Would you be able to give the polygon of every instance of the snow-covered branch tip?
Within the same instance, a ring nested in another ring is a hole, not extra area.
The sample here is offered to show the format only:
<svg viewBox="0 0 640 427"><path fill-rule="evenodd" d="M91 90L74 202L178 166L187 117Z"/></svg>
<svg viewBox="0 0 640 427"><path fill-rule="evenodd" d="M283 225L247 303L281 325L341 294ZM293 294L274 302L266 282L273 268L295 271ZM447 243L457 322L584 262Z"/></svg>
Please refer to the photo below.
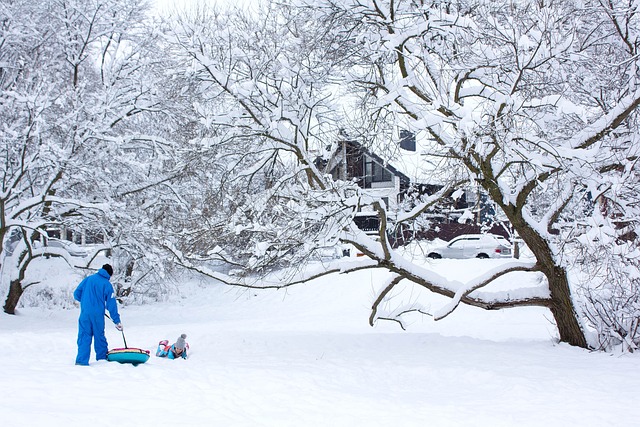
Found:
<svg viewBox="0 0 640 427"><path fill-rule="evenodd" d="M514 272L531 272L538 271L537 266L516 265L507 268L503 267L491 270L485 274L478 277L458 289L450 302L434 314L434 320L440 320L446 317L454 311L462 301L471 305L476 305L479 300L467 298L471 293L494 282L498 278ZM526 297L502 302L506 308L512 303L515 305L523 301L532 301L531 297L527 296ZM474 304L470 303L475 300Z"/></svg>

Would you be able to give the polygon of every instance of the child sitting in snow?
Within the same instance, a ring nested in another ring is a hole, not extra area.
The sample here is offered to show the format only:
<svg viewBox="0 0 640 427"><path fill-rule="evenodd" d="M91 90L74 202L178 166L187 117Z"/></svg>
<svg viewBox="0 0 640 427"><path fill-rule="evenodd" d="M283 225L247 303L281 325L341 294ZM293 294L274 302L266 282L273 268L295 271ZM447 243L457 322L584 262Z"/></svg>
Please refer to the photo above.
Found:
<svg viewBox="0 0 640 427"><path fill-rule="evenodd" d="M175 359L180 357L187 360L187 351L189 347L185 340L187 336L186 334L181 334L181 335L172 346L168 346L168 340L164 340L159 342L158 348L156 354L157 357L166 357L170 359Z"/></svg>

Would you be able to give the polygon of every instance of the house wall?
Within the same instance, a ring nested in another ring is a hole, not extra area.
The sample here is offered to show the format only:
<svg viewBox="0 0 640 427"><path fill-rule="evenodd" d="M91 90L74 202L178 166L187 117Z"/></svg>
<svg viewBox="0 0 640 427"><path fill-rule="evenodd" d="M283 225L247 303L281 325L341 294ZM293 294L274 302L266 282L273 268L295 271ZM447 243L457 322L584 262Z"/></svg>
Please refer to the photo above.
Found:
<svg viewBox="0 0 640 427"><path fill-rule="evenodd" d="M389 188L394 190L396 186L394 185L396 180L392 180L394 181L384 182L372 182L371 185L371 189L385 189Z"/></svg>
<svg viewBox="0 0 640 427"><path fill-rule="evenodd" d="M390 214L396 213L398 209L398 203L400 188L400 180L394 176L392 181L390 182L372 183L371 188L362 189L362 192L375 198L384 198L387 205L387 209Z"/></svg>
<svg viewBox="0 0 640 427"><path fill-rule="evenodd" d="M398 204L398 196L400 189L400 179L396 176L391 174L392 181L373 182L369 181L365 183L365 161L372 160L379 163L379 161L370 156L359 145L351 144L345 141L341 145L339 152L336 157L340 160L344 159L344 161L339 161L332 169L332 177L345 180L354 179L358 180L358 185L362 188L364 193L376 198L384 198L388 205L389 211L396 211Z"/></svg>

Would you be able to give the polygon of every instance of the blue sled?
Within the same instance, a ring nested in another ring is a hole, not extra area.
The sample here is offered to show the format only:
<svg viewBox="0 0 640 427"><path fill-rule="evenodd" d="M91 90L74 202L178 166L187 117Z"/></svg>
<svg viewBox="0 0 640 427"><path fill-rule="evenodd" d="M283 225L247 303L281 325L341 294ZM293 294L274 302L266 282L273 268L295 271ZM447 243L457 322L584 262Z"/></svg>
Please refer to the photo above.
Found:
<svg viewBox="0 0 640 427"><path fill-rule="evenodd" d="M148 350L141 349L137 348L118 348L112 350L107 353L107 360L110 362L129 363L135 366L139 364L144 363L149 359L150 355Z"/></svg>

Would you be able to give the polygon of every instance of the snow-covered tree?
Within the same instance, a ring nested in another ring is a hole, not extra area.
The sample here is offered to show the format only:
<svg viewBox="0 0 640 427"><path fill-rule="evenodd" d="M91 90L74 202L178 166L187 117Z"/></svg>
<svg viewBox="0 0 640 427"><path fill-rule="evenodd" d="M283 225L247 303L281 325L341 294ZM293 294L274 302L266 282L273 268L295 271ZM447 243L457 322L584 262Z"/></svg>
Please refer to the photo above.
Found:
<svg viewBox="0 0 640 427"><path fill-rule="evenodd" d="M141 1L102 1L54 0L42 2L15 1L2 3L2 24L0 38L0 115L3 123L0 139L2 146L0 209L0 258L2 262L2 289L8 291L4 312L13 313L23 291L34 283L29 279L28 266L37 258L46 255L62 256L73 266L79 261L69 256L64 249L46 246L47 229L58 225L104 233L110 248L129 223L140 223L139 217L129 218L122 214L125 202L122 187L142 180L152 167L152 157L161 143L141 133L140 115L157 107L153 98L153 81L147 72L150 59L148 41L153 33L142 27L146 5ZM79 267L88 267L89 260Z"/></svg>
<svg viewBox="0 0 640 427"><path fill-rule="evenodd" d="M609 2L575 2L533 3L461 1L428 4L381 2L360 3L354 6L328 5L333 13L354 13L350 32L356 32L362 41L362 64L372 57L371 66L355 76L354 82L369 91L370 111L393 111L397 120L407 120L416 132L423 132L438 148L431 154L445 156L465 166L469 180L479 183L505 214L537 259L532 269L543 273L549 286L549 295L527 296L518 301L490 301L487 307L533 303L549 306L556 320L562 341L586 347L566 269L574 265L566 247L580 243L575 237L590 227L600 228L612 221L628 228L611 233L607 252L615 258L618 239L635 228L637 197L625 189L635 186L637 152L637 108L640 103L637 54L638 42L637 4L620 5ZM593 214L593 199L611 206L607 215ZM626 264L637 273L637 258L626 251ZM461 297L469 296L476 285L457 293Z"/></svg>
<svg viewBox="0 0 640 427"><path fill-rule="evenodd" d="M207 198L204 207L191 213L192 219L188 232L174 235L168 242L178 254L191 255L199 260L222 261L238 266L238 274L258 271L268 271L292 262L303 262L318 244L317 240L328 237L336 242L335 230L328 232L319 228L319 217L333 218L334 211L321 212L328 187L336 185L324 178L314 163L320 143L333 140L337 127L330 94L326 89L341 58L321 49L311 33L320 34L323 29L301 16L281 16L276 9L265 9L260 20L241 13L224 13L201 9L179 21L168 41L175 46L174 52L186 66L185 80L191 81L201 132L197 141L199 161L209 176L197 175L205 183L217 182L217 188L206 188ZM201 218L193 229L193 216ZM299 34L299 39L291 38L292 32ZM280 25L285 18L290 26ZM243 265L250 267L241 273Z"/></svg>
<svg viewBox="0 0 640 427"><path fill-rule="evenodd" d="M273 260L298 266L321 246L339 241L352 243L371 259L367 262L329 266L318 271L290 269L273 284L265 280L254 286L287 286L320 274L366 268L386 268L394 275L382 286L372 308L371 322L383 317L402 322L401 313L426 310L416 305L391 313L382 313L382 303L403 280L450 298L451 303L434 313L435 318L445 317L461 303L487 309L526 306L547 306L555 318L561 341L582 347L588 346L569 272L577 260L568 249L580 246L580 238L608 223L613 240L631 236L637 220L636 171L637 108L639 104L637 5L595 1L522 2L469 0L449 1L327 1L272 4L261 12L259 20L217 15L176 28L173 41L180 49L205 98L224 107L223 112L207 108L207 121L225 131L205 141L229 167L227 181L252 190L232 202L226 232L235 234L245 252L222 245L198 256L174 249L182 263L229 283L252 286L249 282L202 267L202 261L210 254L243 257L244 274L268 271ZM402 257L388 242L387 230L418 216L445 194L467 183L479 184L502 211L535 256L535 263L512 262L466 284L453 284ZM393 143L380 135L389 135L390 126L409 128L432 147L423 154L448 164L444 191L423 200L408 213L391 219L380 201L369 198L353 183L332 181L313 163L321 148L337 141L338 129L358 122L360 133L393 153ZM541 287L502 295L478 291L496 279L521 270L542 276ZM353 215L365 204L376 209L382 222L378 240L371 240L352 224ZM632 278L638 272L636 257L623 256ZM622 256L610 244L610 257ZM635 237L625 240L635 249Z"/></svg>

